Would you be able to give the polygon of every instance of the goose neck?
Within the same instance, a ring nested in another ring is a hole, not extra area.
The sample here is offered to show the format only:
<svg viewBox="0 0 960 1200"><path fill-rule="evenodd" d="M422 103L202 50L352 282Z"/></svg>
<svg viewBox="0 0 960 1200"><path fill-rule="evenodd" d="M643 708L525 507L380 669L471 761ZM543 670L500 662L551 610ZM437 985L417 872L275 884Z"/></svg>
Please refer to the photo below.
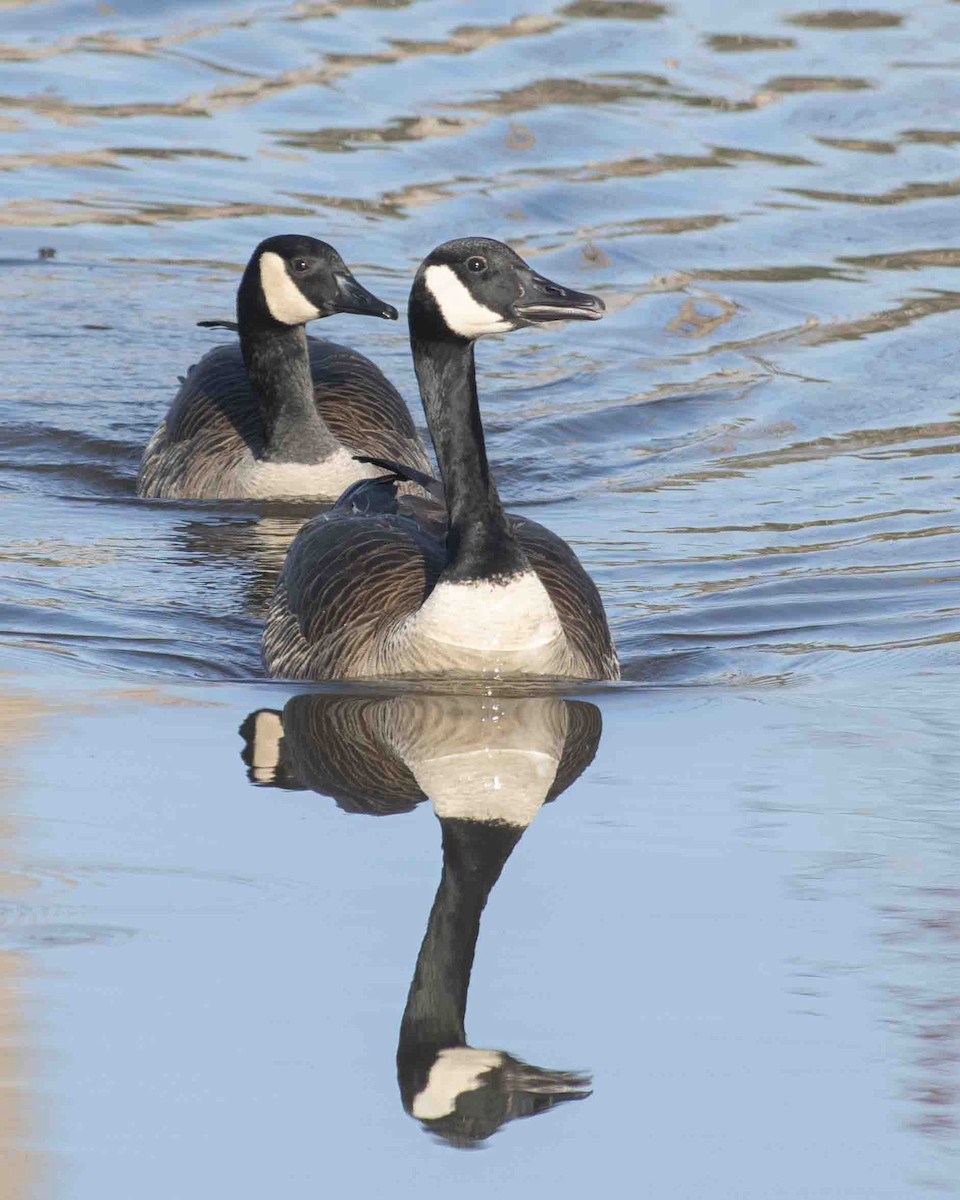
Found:
<svg viewBox="0 0 960 1200"><path fill-rule="evenodd" d="M264 458L269 461L310 464L323 461L339 450L339 443L321 417L316 404L305 329L302 325L288 326L273 322L270 328L245 319L242 311L238 314L241 348L248 377L256 397L263 425L264 441Z"/></svg>
<svg viewBox="0 0 960 1200"><path fill-rule="evenodd" d="M429 339L418 336L415 329L410 332L414 361L424 409L445 489L449 521L447 578L453 580L488 579L513 575L525 567L525 558L509 527L495 483L489 470L477 391L473 343L457 339Z"/></svg>
<svg viewBox="0 0 960 1200"><path fill-rule="evenodd" d="M453 819L442 821L444 867L420 951L401 1024L398 1059L466 1044L464 1024L468 990L483 909L509 855L524 831L522 827Z"/></svg>

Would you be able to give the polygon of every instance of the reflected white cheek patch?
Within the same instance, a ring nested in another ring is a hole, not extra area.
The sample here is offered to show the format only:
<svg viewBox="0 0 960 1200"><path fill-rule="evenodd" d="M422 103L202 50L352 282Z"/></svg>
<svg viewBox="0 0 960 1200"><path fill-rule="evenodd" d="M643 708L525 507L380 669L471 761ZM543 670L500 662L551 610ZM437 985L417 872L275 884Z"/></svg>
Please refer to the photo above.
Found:
<svg viewBox="0 0 960 1200"><path fill-rule="evenodd" d="M502 317L493 310L479 303L449 266L429 266L426 271L424 278L427 289L433 297L448 328L457 335L468 338L509 331L515 327L514 323Z"/></svg>
<svg viewBox="0 0 960 1200"><path fill-rule="evenodd" d="M482 1086L484 1075L500 1066L504 1060L503 1054L497 1051L457 1046L441 1050L430 1070L426 1086L414 1099L412 1107L413 1116L420 1120L436 1120L455 1112L457 1098L464 1093L476 1090Z"/></svg>

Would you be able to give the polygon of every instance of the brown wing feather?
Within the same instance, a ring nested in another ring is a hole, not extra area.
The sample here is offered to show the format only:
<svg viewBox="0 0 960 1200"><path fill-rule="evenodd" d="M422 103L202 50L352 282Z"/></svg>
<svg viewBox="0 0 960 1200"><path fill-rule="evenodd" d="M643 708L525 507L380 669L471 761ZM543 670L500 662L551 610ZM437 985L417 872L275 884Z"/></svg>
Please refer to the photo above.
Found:
<svg viewBox="0 0 960 1200"><path fill-rule="evenodd" d="M396 626L420 607L445 566L444 547L412 521L392 515L360 516L334 510L305 524L290 547L268 617L263 642L264 661L271 674L289 677L335 679L383 673L379 665L383 649Z"/></svg>
<svg viewBox="0 0 960 1200"><path fill-rule="evenodd" d="M171 405L164 423L151 440L145 452L138 480L138 494L158 498L176 498L186 495L220 496L220 481L229 479L243 463L261 455L263 450L262 424L238 346L230 345L213 349L190 369Z"/></svg>
<svg viewBox="0 0 960 1200"><path fill-rule="evenodd" d="M561 538L544 527L526 518L510 514L513 530L530 562L547 591L556 610L571 649L580 657L590 677L601 679L619 679L619 665L600 595L596 586L569 545Z"/></svg>
<svg viewBox="0 0 960 1200"><path fill-rule="evenodd" d="M592 703L576 700L563 700L567 724L562 754L555 778L546 798L547 802L554 800L575 782L595 757L602 731L602 720L599 708Z"/></svg>
<svg viewBox="0 0 960 1200"><path fill-rule="evenodd" d="M308 343L318 409L334 435L344 444L360 454L391 458L429 473L432 469L407 407L399 393L375 364L355 351L321 339L309 338Z"/></svg>
<svg viewBox="0 0 960 1200"><path fill-rule="evenodd" d="M205 441L214 429L222 436L240 439L251 453L259 454L263 447L262 424L238 343L218 347L210 351L190 369L170 408L166 420L167 437L170 442Z"/></svg>

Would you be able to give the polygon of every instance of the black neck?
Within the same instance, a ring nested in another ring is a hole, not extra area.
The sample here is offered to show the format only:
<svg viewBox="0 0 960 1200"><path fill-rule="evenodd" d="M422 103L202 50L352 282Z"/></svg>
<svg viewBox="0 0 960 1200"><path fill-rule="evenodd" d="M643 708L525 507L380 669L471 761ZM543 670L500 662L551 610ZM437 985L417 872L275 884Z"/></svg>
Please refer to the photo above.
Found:
<svg viewBox="0 0 960 1200"><path fill-rule="evenodd" d="M449 519L447 579L464 580L508 576L523 570L527 564L522 552L510 529L488 465L477 394L473 344L465 341L425 338L411 328L411 345L421 396L445 489Z"/></svg>
<svg viewBox="0 0 960 1200"><path fill-rule="evenodd" d="M245 314L242 305L237 312L242 353L248 376L258 402L264 430L264 456L268 461L311 464L323 461L339 449L340 445L320 415L316 405L305 330L302 325L290 326L271 320L256 320Z"/></svg>
<svg viewBox="0 0 960 1200"><path fill-rule="evenodd" d="M453 819L442 821L443 841L443 872L422 943L401 1024L397 1057L399 1081L405 1104L422 1088L438 1052L445 1048L467 1044L464 1024L468 990L482 911L504 865L524 830L520 826Z"/></svg>

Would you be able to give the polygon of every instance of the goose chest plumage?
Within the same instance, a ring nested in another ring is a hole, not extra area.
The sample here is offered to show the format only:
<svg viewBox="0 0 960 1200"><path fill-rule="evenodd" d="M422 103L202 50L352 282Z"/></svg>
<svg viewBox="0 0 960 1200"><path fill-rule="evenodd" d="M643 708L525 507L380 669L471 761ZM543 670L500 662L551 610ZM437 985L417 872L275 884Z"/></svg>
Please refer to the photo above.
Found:
<svg viewBox="0 0 960 1200"><path fill-rule="evenodd" d="M269 612L262 648L270 674L302 679L453 676L617 679L619 666L599 592L568 544L536 522L504 512L487 462L476 388L474 342L479 337L552 321L598 319L604 312L602 301L543 279L504 243L468 237L434 249L417 271L409 303L410 338L421 395L443 480L443 501L389 495L391 481L352 488L330 512L305 524L290 547ZM396 463L396 478L417 477Z"/></svg>
<svg viewBox="0 0 960 1200"><path fill-rule="evenodd" d="M308 236L285 235L266 239L256 249L242 277L237 296L237 342L210 350L188 373L166 417L145 448L136 487L140 496L171 499L335 499L351 481L378 475L379 469L356 460L356 455L381 455L430 470L428 460L404 401L376 365L352 349L305 335L306 322L340 312L396 319L396 310L361 287L333 248Z"/></svg>

